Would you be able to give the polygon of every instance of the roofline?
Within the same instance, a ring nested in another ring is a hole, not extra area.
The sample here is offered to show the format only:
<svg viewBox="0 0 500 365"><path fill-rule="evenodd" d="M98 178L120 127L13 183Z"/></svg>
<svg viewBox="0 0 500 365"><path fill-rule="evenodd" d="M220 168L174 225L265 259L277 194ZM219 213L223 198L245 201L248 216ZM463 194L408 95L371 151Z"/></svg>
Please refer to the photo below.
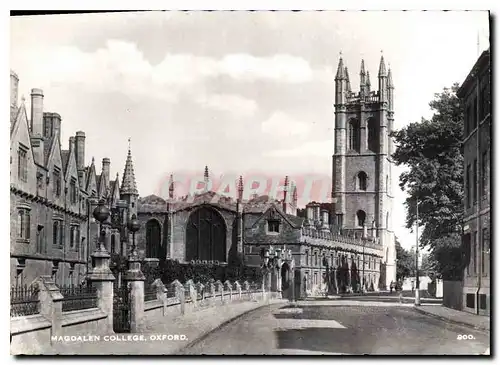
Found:
<svg viewBox="0 0 500 365"><path fill-rule="evenodd" d="M478 71L484 69L487 64L489 64L490 56L490 49L488 48L487 50L483 51L472 68L465 80L459 88L456 93L459 98L463 98L465 96L466 92L469 88L470 84L472 83L475 78Z"/></svg>

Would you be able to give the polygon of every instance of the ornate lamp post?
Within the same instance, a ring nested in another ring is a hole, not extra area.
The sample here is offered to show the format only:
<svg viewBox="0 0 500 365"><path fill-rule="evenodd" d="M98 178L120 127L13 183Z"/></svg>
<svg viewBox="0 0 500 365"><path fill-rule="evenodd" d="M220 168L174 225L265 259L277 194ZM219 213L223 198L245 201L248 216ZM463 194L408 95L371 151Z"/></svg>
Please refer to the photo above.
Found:
<svg viewBox="0 0 500 365"><path fill-rule="evenodd" d="M140 224L136 217L135 218L135 214L129 222L128 221L128 226L127 226L129 231L132 232L133 237L132 244L131 256L137 256L135 240L135 234L140 228Z"/></svg>
<svg viewBox="0 0 500 365"><path fill-rule="evenodd" d="M98 206L94 209L93 213L93 217L99 222L99 245L95 248L99 251L106 251L105 245L104 244L104 240L105 232L103 229L103 222L107 220L110 214L110 213L109 209L105 206L105 200L100 200Z"/></svg>

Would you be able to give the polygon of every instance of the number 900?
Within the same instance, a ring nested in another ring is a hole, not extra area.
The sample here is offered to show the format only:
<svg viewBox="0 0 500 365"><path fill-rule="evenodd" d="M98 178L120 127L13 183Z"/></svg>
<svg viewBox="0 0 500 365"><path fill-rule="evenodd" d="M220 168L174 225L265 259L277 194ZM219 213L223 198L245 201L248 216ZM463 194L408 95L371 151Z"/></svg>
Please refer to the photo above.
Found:
<svg viewBox="0 0 500 365"><path fill-rule="evenodd" d="M465 340L470 339L468 340L474 339L474 336L469 334L470 335L463 334L465 335L459 335L461 334L457 335L457 340Z"/></svg>

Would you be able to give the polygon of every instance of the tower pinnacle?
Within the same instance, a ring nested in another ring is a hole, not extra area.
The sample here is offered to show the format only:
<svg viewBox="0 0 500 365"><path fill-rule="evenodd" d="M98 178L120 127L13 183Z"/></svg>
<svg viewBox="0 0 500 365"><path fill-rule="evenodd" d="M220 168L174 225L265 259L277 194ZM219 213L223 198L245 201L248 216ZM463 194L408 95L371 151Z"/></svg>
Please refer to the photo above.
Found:
<svg viewBox="0 0 500 365"><path fill-rule="evenodd" d="M130 143L130 137L128 141L129 143L128 152L124 170L122 183L120 191L120 194L138 195L137 185L136 184L134 171L131 152Z"/></svg>
<svg viewBox="0 0 500 365"><path fill-rule="evenodd" d="M384 58L382 54L380 61L379 72L379 77L386 77L387 75L387 73Z"/></svg>
<svg viewBox="0 0 500 365"><path fill-rule="evenodd" d="M336 75L335 80L344 80L346 79L345 70L342 57L340 57Z"/></svg>
<svg viewBox="0 0 500 365"><path fill-rule="evenodd" d="M348 72L348 68L346 66L345 68L345 72L347 84L346 89L349 93L352 92L349 76Z"/></svg>
<svg viewBox="0 0 500 365"><path fill-rule="evenodd" d="M393 89L394 87L392 78L392 74L391 69L389 64L388 75L387 73L388 83L388 88Z"/></svg>
<svg viewBox="0 0 500 365"><path fill-rule="evenodd" d="M171 200L174 196L174 185L173 176L171 173L169 180L169 197Z"/></svg>

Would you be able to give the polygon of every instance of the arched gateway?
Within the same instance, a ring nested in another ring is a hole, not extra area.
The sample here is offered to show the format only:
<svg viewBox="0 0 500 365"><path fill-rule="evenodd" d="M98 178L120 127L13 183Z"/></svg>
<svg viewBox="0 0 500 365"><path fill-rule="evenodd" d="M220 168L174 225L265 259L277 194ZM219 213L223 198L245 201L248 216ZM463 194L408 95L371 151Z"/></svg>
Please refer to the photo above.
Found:
<svg viewBox="0 0 500 365"><path fill-rule="evenodd" d="M215 209L208 207L201 207L192 212L187 223L186 230L186 261L197 260L217 260L220 262L226 262L226 225L223 218Z"/></svg>

